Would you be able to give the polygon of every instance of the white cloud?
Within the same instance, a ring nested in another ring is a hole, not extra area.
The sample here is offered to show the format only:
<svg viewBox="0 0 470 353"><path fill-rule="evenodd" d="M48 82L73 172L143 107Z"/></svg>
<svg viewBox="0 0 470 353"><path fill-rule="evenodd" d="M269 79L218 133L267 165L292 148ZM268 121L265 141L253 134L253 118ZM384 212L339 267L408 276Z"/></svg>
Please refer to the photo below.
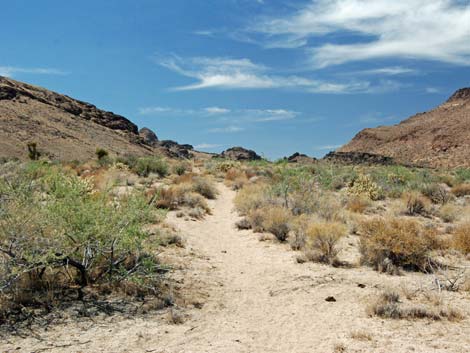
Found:
<svg viewBox="0 0 470 353"><path fill-rule="evenodd" d="M66 75L67 73L63 71L57 69L51 68L26 68L22 67L4 66L0 66L0 76L11 77L12 77L16 74L20 73L27 74L50 75Z"/></svg>
<svg viewBox="0 0 470 353"><path fill-rule="evenodd" d="M314 150L320 151L327 150L335 150L343 145L325 145L323 146L318 146L314 147Z"/></svg>
<svg viewBox="0 0 470 353"><path fill-rule="evenodd" d="M433 94L440 93L440 89L439 89L435 87L428 87L424 90L426 90L426 93Z"/></svg>
<svg viewBox="0 0 470 353"><path fill-rule="evenodd" d="M408 74L413 74L417 72L415 69L408 68L399 66L395 66L391 67L386 67L374 69L359 71L357 71L350 74L369 75L383 75L392 76Z"/></svg>
<svg viewBox="0 0 470 353"><path fill-rule="evenodd" d="M158 107L149 107L139 108L139 114L144 115L152 115L162 113L170 112L175 111L171 108L165 107L160 107L156 106Z"/></svg>
<svg viewBox="0 0 470 353"><path fill-rule="evenodd" d="M357 39L348 43L329 43L308 49L312 65L320 68L355 61L383 58L425 59L455 64L470 65L470 6L467 1L455 0L413 0L401 1L379 0L313 0L294 14L281 18L264 19L250 30L266 34L266 41L272 46L286 47L291 46L306 46L311 38L323 37L332 34L353 34Z"/></svg>
<svg viewBox="0 0 470 353"><path fill-rule="evenodd" d="M204 149L202 150L213 149L218 148L224 146L223 144L214 144L206 143L196 144L198 145L194 146L195 148L196 149Z"/></svg>
<svg viewBox="0 0 470 353"><path fill-rule="evenodd" d="M208 107L204 109L207 113L212 114L222 114L229 113L230 111L230 109L218 107L214 106L215 107Z"/></svg>
<svg viewBox="0 0 470 353"><path fill-rule="evenodd" d="M246 129L243 128L238 126L234 126L232 125L230 126L217 128L209 129L208 132L213 133L233 133L240 132Z"/></svg>
<svg viewBox="0 0 470 353"><path fill-rule="evenodd" d="M366 81L340 82L330 82L319 80L315 80L298 76L283 76L270 74L271 69L263 65L255 64L250 60L245 58L239 59L214 57L216 58L200 57L186 59L176 56L156 60L160 65L184 76L198 80L193 84L173 88L173 90L181 91L211 88L228 89L272 89L276 88L283 89L287 88L298 89L308 92L315 93L343 94L348 93L374 93L383 91L382 87L374 87L371 83Z"/></svg>

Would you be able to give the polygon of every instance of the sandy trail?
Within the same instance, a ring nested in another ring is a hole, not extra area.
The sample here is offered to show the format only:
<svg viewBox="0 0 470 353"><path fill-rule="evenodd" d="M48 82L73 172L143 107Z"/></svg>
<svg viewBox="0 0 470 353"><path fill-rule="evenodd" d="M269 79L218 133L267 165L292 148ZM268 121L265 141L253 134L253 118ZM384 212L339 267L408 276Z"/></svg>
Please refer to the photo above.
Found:
<svg viewBox="0 0 470 353"><path fill-rule="evenodd" d="M210 296L202 309L191 309L189 318L181 325L169 325L158 319L141 318L112 321L90 327L69 324L52 328L42 335L43 342L32 339L12 339L6 346L5 352L20 346L20 352L32 352L46 346L45 342L55 342L63 346L47 351L60 352L295 352L466 352L470 344L470 327L468 319L460 323L384 320L367 317L365 307L378 290L387 286L400 286L404 278L382 275L366 268L339 269L317 264L297 264L295 260L296 253L289 250L287 245L259 241L258 236L249 231L239 231L233 226L239 218L233 210L234 192L220 184L220 196L211 203L213 214L202 221L185 221L170 213L169 220L186 236L188 250L197 254L205 261L195 263L192 273L196 281L205 285ZM326 296L335 296L336 302L325 302ZM420 274L412 282L425 281Z"/></svg>

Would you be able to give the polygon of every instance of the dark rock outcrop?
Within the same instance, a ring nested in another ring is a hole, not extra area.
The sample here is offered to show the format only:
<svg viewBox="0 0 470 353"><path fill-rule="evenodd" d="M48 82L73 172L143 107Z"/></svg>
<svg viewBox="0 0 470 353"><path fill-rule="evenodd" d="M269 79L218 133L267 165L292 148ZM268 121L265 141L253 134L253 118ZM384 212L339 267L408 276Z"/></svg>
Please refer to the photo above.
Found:
<svg viewBox="0 0 470 353"><path fill-rule="evenodd" d="M375 154L359 152L329 152L323 159L328 161L346 164L361 165L359 164L372 165L395 165L393 158Z"/></svg>
<svg viewBox="0 0 470 353"><path fill-rule="evenodd" d="M139 133L140 137L143 139L144 143L145 143L150 146L155 146L158 142L159 141L156 134L150 129L145 127L141 129L140 128Z"/></svg>
<svg viewBox="0 0 470 353"><path fill-rule="evenodd" d="M297 152L286 158L285 159L290 163L305 163L303 164L312 163L318 160L317 159L312 157L307 156L307 155Z"/></svg>
<svg viewBox="0 0 470 353"><path fill-rule="evenodd" d="M163 148L167 151L167 154L169 157L178 158L188 159L192 157L193 146L189 144L178 144L177 142L170 140L163 140L157 142L157 145Z"/></svg>
<svg viewBox="0 0 470 353"><path fill-rule="evenodd" d="M255 151L243 148L244 147L232 147L222 152L219 157L239 161L248 161L261 160L262 158Z"/></svg>

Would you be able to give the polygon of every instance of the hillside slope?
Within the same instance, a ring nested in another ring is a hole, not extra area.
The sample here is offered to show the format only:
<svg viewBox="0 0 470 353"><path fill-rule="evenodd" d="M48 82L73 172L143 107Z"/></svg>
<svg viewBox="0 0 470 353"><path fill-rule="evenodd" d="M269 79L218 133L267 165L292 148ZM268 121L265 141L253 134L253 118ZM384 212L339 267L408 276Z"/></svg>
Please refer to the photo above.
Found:
<svg viewBox="0 0 470 353"><path fill-rule="evenodd" d="M106 149L113 155L123 155L130 154L140 156L161 153L176 156L182 151L189 155L188 151L193 148L188 145L179 145L173 142L171 146L163 145L164 141L160 142L156 140L149 142L148 137L149 129L142 129L143 135L139 135L138 127L123 116L101 110L90 104L41 88L0 76L0 157L8 157L27 158L26 145L30 142L35 142L42 153L54 159L64 160L83 159L93 158L98 147Z"/></svg>
<svg viewBox="0 0 470 353"><path fill-rule="evenodd" d="M454 93L445 103L428 112L418 114L407 119L396 125L365 129L360 132L347 144L340 148L337 152L363 152L376 154L394 158L397 162L434 167L470 167L470 88L463 88Z"/></svg>

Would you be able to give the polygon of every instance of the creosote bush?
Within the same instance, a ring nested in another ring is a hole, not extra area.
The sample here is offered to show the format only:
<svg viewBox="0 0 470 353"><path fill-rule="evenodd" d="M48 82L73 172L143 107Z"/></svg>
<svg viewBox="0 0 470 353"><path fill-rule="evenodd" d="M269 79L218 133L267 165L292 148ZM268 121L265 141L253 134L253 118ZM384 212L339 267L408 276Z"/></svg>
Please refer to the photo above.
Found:
<svg viewBox="0 0 470 353"><path fill-rule="evenodd" d="M415 192L404 195L404 199L406 203L406 209L405 213L411 216L420 215L425 216L429 214L428 207L428 200L421 195L422 194Z"/></svg>
<svg viewBox="0 0 470 353"><path fill-rule="evenodd" d="M155 220L154 213L143 195L133 194L116 201L106 192L95 192L88 181L67 173L57 167L35 162L17 167L15 173L0 178L0 299L11 303L10 307L35 305L44 301L46 297L60 296L64 289L77 288L79 299L83 294L83 287L109 285L119 288L135 286L140 288L139 293L156 293L160 266L147 247L148 234L142 230L145 224Z"/></svg>
<svg viewBox="0 0 470 353"><path fill-rule="evenodd" d="M143 157L137 159L134 166L131 168L134 172L140 176L145 177L149 176L152 173L154 173L161 177L167 176L168 172L168 166L167 162L163 159L159 157Z"/></svg>
<svg viewBox="0 0 470 353"><path fill-rule="evenodd" d="M465 255L470 254L470 222L469 222L462 224L457 227L454 232L454 247Z"/></svg>
<svg viewBox="0 0 470 353"><path fill-rule="evenodd" d="M422 194L429 198L433 203L438 204L445 204L450 201L451 201L452 197L452 196L448 191L446 187L435 183L428 185L421 189Z"/></svg>
<svg viewBox="0 0 470 353"><path fill-rule="evenodd" d="M292 215L289 210L279 206L275 206L271 207L267 207L263 209L263 213L264 213L262 225L265 230L273 234L279 241L283 242L287 240L290 229L290 223Z"/></svg>
<svg viewBox="0 0 470 353"><path fill-rule="evenodd" d="M470 183L464 183L455 186L452 188L452 192L455 196L460 197L470 195Z"/></svg>
<svg viewBox="0 0 470 353"><path fill-rule="evenodd" d="M431 251L441 248L442 244L439 240L434 229L426 228L416 221L411 219L389 218L375 218L368 220L363 220L359 225L361 233L360 244L360 249L363 263L372 265L377 271L384 272L394 273L400 268L424 271L429 268Z"/></svg>
<svg viewBox="0 0 470 353"><path fill-rule="evenodd" d="M312 251L317 253L316 260L320 262L332 264L339 253L338 242L341 238L347 235L347 228L342 224L335 222L320 222L318 223L311 223L306 230L307 244L307 248Z"/></svg>

